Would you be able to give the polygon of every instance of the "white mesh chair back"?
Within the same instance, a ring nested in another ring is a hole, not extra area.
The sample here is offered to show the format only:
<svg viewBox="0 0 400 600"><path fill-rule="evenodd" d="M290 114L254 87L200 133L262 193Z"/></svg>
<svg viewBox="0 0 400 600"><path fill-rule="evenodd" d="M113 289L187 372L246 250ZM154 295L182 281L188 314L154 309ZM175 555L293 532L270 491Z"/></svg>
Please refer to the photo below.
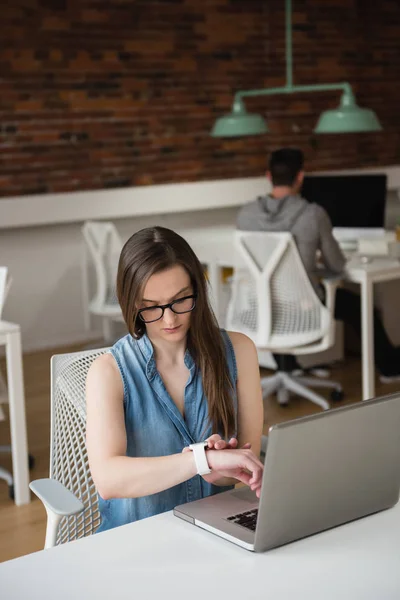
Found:
<svg viewBox="0 0 400 600"><path fill-rule="evenodd" d="M290 233L276 233L239 231L235 234L235 264L231 297L228 307L227 328L245 333L252 339L258 348L281 349L307 345L322 339L333 331L332 317L315 292L303 265L295 243Z"/></svg>
<svg viewBox="0 0 400 600"><path fill-rule="evenodd" d="M105 348L68 354L54 355L51 360L51 438L50 461L50 478L58 480L81 500L85 507L84 511L76 516L64 517L59 524L56 545L92 534L100 523L97 492L90 473L86 448L86 412L85 389L86 377L89 367L96 358L109 350Z"/></svg>
<svg viewBox="0 0 400 600"><path fill-rule="evenodd" d="M116 278L119 258L122 247L122 242L115 226L112 222L88 221L82 226L82 231L85 242L95 268L96 276L96 291L94 296L90 303L93 310L97 310L101 312L106 304L117 305L118 301L116 295Z"/></svg>

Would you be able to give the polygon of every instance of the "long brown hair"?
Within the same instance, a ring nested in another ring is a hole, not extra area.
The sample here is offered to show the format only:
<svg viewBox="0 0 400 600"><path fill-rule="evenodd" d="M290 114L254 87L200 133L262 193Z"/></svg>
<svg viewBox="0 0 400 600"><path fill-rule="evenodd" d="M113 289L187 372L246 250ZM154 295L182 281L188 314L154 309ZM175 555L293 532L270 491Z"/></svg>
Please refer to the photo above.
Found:
<svg viewBox="0 0 400 600"><path fill-rule="evenodd" d="M152 275L177 265L183 266L189 275L196 298L196 306L191 316L191 322L188 334L188 348L202 376L203 388L208 401L209 420L214 433L222 431L226 438L235 431L235 416L232 393L233 391L227 363L224 342L214 314L209 304L206 279L203 268L197 257L185 239L173 231L162 227L150 227L141 230L132 235L122 249L119 261L117 280L117 294L125 322L131 335L137 339L141 338L146 330L145 324L138 317L138 310L146 283Z"/></svg>

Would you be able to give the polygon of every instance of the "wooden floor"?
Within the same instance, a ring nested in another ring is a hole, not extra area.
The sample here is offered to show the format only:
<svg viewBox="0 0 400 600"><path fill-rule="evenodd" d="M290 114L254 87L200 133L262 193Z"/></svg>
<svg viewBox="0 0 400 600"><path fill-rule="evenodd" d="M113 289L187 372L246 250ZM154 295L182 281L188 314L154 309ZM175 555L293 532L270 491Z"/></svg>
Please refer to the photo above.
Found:
<svg viewBox="0 0 400 600"><path fill-rule="evenodd" d="M24 357L24 367L29 450L34 455L36 464L30 475L31 479L48 476L49 454L49 389L50 385L49 374L49 363L51 355L60 352L68 352L81 349L83 345L27 354ZM18 507L9 499L7 485L0 480L0 562L43 549L46 518L42 503L34 496L30 504ZM265 406L265 433L272 424L321 410L310 402L299 398L293 398L287 408L279 407L273 398L269 398ZM359 401L361 376L359 358L349 358L344 365L337 365L332 368L331 378L341 382L346 393L344 403ZM395 392L400 389L400 383L383 385L377 381L377 395ZM0 444L9 443L9 423L0 421ZM0 464L11 471L11 459L6 455L0 455ZM0 364L4 373L4 362Z"/></svg>

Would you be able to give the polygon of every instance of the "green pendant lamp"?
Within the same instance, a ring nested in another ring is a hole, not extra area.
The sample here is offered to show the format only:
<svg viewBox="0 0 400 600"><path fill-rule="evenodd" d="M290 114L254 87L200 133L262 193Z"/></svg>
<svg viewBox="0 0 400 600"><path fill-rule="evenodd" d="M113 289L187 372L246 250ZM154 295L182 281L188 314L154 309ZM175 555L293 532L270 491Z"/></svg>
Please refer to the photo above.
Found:
<svg viewBox="0 0 400 600"><path fill-rule="evenodd" d="M341 98L339 107L335 110L329 110L322 113L316 126L314 132L319 134L328 133L343 133L372 132L381 131L382 128L374 111L364 108L359 107L356 103L354 95L350 89L343 92Z"/></svg>
<svg viewBox="0 0 400 600"><path fill-rule="evenodd" d="M262 115L247 112L243 101L245 97L282 94L290 94L298 92L315 92L333 90L341 90L342 94L339 108L322 113L314 130L316 134L335 133L346 133L375 132L383 130L375 113L371 110L359 107L356 102L351 86L346 82L334 84L293 85L292 46L291 0L286 0L286 85L282 87L240 91L235 94L231 113L217 119L211 133L212 137L237 137L251 135L260 135L268 132L268 128L265 120Z"/></svg>
<svg viewBox="0 0 400 600"><path fill-rule="evenodd" d="M231 113L217 119L212 130L211 135L214 137L235 137L249 135L259 135L268 132L268 128L264 119L261 115L247 112L243 102L239 98L234 101Z"/></svg>

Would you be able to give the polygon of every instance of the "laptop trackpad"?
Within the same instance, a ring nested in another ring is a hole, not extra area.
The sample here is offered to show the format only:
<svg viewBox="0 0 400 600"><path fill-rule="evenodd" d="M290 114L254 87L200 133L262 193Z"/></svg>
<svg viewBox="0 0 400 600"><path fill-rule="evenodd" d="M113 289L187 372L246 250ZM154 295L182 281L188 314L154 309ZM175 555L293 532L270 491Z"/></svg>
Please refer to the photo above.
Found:
<svg viewBox="0 0 400 600"><path fill-rule="evenodd" d="M249 502L253 504L259 501L256 495L250 488L246 487L247 488L241 488L237 490L231 491L230 495L238 499L243 500Z"/></svg>

